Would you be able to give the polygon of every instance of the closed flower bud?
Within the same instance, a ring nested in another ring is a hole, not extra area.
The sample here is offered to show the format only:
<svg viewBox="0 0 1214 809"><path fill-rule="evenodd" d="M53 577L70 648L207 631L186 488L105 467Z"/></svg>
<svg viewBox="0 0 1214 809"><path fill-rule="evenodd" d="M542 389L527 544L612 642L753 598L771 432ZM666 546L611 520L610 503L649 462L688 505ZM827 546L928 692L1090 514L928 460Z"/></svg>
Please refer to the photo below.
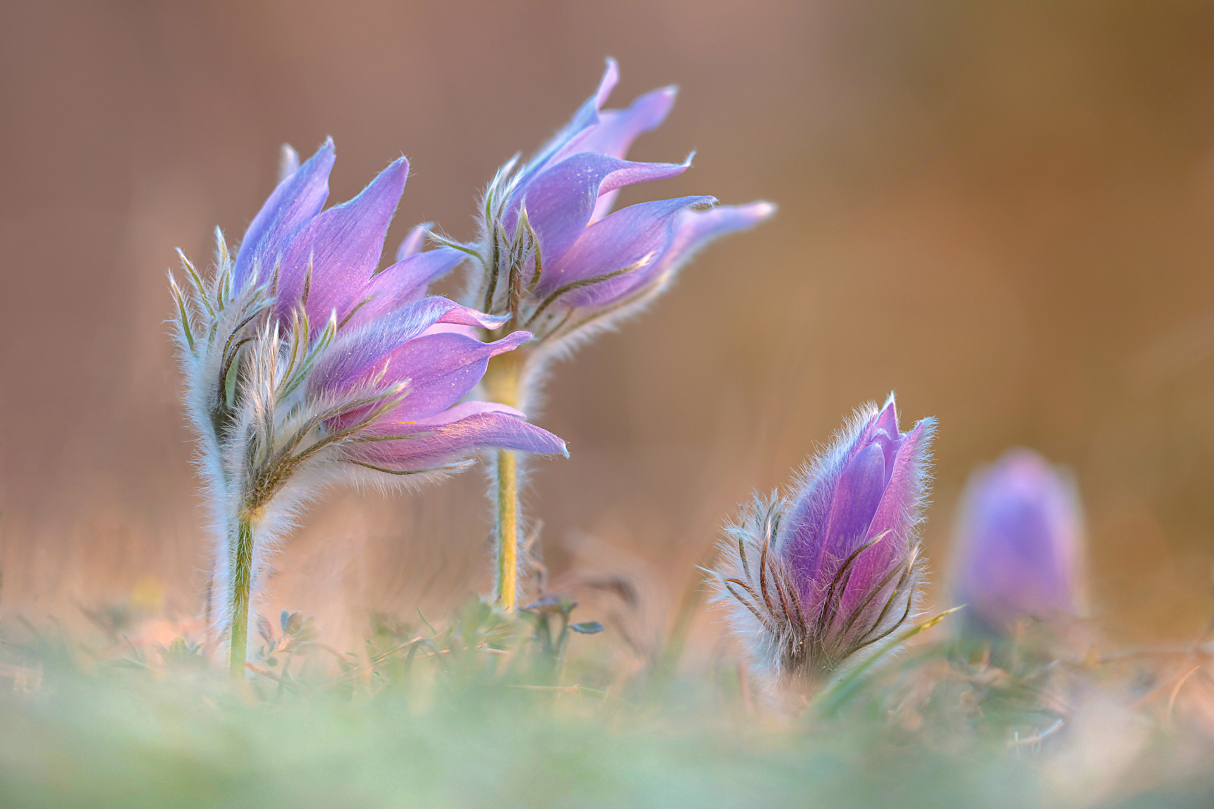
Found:
<svg viewBox="0 0 1214 809"><path fill-rule="evenodd" d="M820 682L852 655L887 637L906 621L915 608L922 563L917 533L926 494L930 444L936 422L925 418L906 433L900 432L893 395L882 408L864 407L824 453L811 461L789 494L756 499L736 526L729 527L714 581L720 599L731 606L731 623L762 675L779 680L788 677Z"/></svg>
<svg viewBox="0 0 1214 809"><path fill-rule="evenodd" d="M967 618L998 634L1010 630L1017 621L1029 618L1046 620L1078 613L1081 600L1081 574L1084 546L1084 532L1081 506L1072 479L1031 450L1014 448L991 467L978 470L971 477L963 496L954 542L955 554L952 585L956 601L967 604Z"/></svg>

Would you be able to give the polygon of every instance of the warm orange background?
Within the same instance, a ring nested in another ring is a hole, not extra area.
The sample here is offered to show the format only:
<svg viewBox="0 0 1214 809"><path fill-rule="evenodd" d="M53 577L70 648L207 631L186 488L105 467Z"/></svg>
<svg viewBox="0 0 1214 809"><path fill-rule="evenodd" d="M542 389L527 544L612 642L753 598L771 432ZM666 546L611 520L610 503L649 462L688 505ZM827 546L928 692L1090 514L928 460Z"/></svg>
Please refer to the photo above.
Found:
<svg viewBox="0 0 1214 809"><path fill-rule="evenodd" d="M345 200L402 151L414 166L390 239L393 247L411 223L434 218L456 236L470 237L474 195L505 157L537 147L595 87L606 55L618 57L624 78L613 102L674 82L683 88L672 119L633 151L639 159L677 160L696 148L696 167L681 178L631 192L624 201L706 192L732 203L767 197L782 206L774 222L708 251L654 309L556 369L541 422L570 441L572 460L537 463L531 501L553 569L569 568L577 555L639 575L657 615L675 599L725 519L752 488L775 486L860 403L897 390L904 420L939 416L937 487L924 537L941 583L956 497L971 467L1023 443L1076 470L1089 514L1095 610L1116 635L1189 638L1211 613L1214 449L1214 6L1197 2L946 2L684 2L338 3L247 0L209 4L8 2L0 6L0 556L5 611L71 610L135 594L183 615L196 611L208 553L165 321L172 311L164 276L176 246L205 264L216 224L235 242L273 185L279 144L287 140L306 154L331 134L339 147L331 201ZM487 582L484 480L476 474L406 497L334 493L281 555L272 604L326 614L333 632L346 620L332 605L411 611L414 604L444 604Z"/></svg>

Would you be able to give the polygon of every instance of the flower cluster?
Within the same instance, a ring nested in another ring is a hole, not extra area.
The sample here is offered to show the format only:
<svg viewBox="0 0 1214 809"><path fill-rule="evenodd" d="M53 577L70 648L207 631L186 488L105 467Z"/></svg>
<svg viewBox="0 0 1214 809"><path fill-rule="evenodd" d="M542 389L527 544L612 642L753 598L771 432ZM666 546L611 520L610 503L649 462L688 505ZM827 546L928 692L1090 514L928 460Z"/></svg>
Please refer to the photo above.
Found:
<svg viewBox="0 0 1214 809"><path fill-rule="evenodd" d="M900 431L893 395L882 408L864 407L825 453L812 461L790 495L756 499L728 534L713 579L719 599L731 605L731 621L760 672L769 678L800 677L816 683L836 669L846 658L892 634L913 613L922 565L917 530L925 497L934 420L925 418L906 433Z"/></svg>
<svg viewBox="0 0 1214 809"><path fill-rule="evenodd" d="M617 192L626 185L677 176L691 164L632 163L624 157L634 138L662 123L675 99L672 88L646 94L621 111L602 108L619 75L612 60L597 92L532 160L505 166L485 192L478 240L467 245L436 236L437 249L422 250L430 225L415 227L386 268L379 269L386 233L407 179L408 163L399 158L350 201L325 209L336 150L330 140L302 165L296 152L285 148L280 182L249 226L234 257L219 234L216 267L206 280L183 255L185 289L171 277L189 414L199 437L200 465L209 487L219 545L214 576L234 674L243 674L250 601L259 588L269 553L306 500L333 483L409 484L466 467L484 449L496 449L498 566L498 605L513 610L518 586L520 513L517 490L522 472L517 454L566 454L564 441L525 420L526 389L534 347L569 345L655 296L695 251L719 235L749 227L773 213L769 203L717 208L713 197L696 196L643 203L612 212ZM427 294L428 285L472 256L475 291L464 304Z"/></svg>

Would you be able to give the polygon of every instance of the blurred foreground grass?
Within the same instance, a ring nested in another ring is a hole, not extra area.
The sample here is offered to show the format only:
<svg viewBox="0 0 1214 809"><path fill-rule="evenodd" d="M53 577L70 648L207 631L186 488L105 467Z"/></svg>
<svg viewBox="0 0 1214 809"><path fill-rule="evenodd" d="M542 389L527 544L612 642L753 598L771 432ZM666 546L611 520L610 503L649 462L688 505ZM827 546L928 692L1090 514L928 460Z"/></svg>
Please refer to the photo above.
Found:
<svg viewBox="0 0 1214 809"><path fill-rule="evenodd" d="M1077 659L1042 654L1042 646L960 648L940 626L931 642L870 668L846 700L825 708L817 703L790 720L751 696L741 670L725 662L718 670L681 672L660 663L626 677L612 671L606 651L611 639L570 632L568 605L553 601L512 622L474 601L442 629L378 621L365 649L346 654L322 645L311 622L285 613L277 627L261 622L262 646L247 684L234 684L184 637L162 646L119 632L80 636L7 618L0 629L0 807L57 806L530 807L785 806L834 807L1214 806L1214 749L1209 692L1184 688L1208 678L1208 649L1101 655L1092 648L1071 647Z"/></svg>

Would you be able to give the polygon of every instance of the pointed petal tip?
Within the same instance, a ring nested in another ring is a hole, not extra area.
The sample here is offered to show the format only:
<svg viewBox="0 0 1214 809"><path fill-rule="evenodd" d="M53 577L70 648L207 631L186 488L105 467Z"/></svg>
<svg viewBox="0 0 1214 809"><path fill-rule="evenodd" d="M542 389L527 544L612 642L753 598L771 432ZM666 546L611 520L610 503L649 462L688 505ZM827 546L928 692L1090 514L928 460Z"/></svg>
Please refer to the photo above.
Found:
<svg viewBox="0 0 1214 809"><path fill-rule="evenodd" d="M407 158L402 155L392 162L384 171L391 171L395 173L402 173L407 179L409 168L409 162Z"/></svg>
<svg viewBox="0 0 1214 809"><path fill-rule="evenodd" d="M328 135L317 150L309 160L315 160L323 155L326 162L332 162L335 158L336 151L334 139L331 136Z"/></svg>
<svg viewBox="0 0 1214 809"><path fill-rule="evenodd" d="M336 154L334 142L331 136L327 138L310 158L302 164L301 168L307 167L319 176L323 176L327 182L327 177L335 162ZM289 144L284 144L284 151L289 148Z"/></svg>
<svg viewBox="0 0 1214 809"><path fill-rule="evenodd" d="M778 206L772 202L766 201L757 201L743 206L755 219L756 222L762 221L774 215L778 210Z"/></svg>
<svg viewBox="0 0 1214 809"><path fill-rule="evenodd" d="M526 331L516 331L498 340L488 344L492 349L491 357L513 350L533 339L533 334Z"/></svg>
<svg viewBox="0 0 1214 809"><path fill-rule="evenodd" d="M926 417L916 422L912 428L912 432L921 432L929 438L933 437L937 430L939 420L935 417Z"/></svg>
<svg viewBox="0 0 1214 809"><path fill-rule="evenodd" d="M605 69L595 96L597 108L601 108L616 85L619 80L619 71L617 61L611 57L607 57L606 62Z"/></svg>

